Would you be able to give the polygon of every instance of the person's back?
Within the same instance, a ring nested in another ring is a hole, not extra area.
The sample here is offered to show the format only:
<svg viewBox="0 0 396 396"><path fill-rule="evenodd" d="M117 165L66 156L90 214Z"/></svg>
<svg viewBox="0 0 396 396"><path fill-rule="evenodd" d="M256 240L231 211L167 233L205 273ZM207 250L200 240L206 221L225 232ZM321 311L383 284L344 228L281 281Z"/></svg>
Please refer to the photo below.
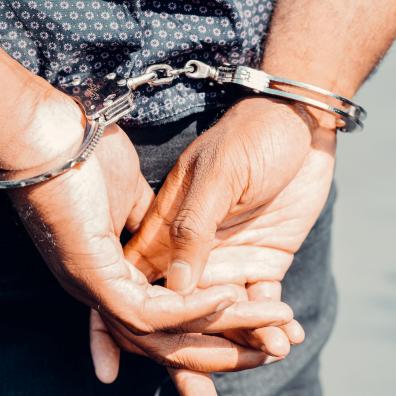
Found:
<svg viewBox="0 0 396 396"><path fill-rule="evenodd" d="M210 65L227 63L259 68L262 61L266 39L275 1L167 1L113 2L99 0L90 2L76 1L0 1L0 47L30 71L45 78L54 86L79 99L87 110L94 112L114 90L123 91L127 78L140 75L152 64L167 64L180 69L190 59L200 60ZM111 386L103 386L96 380L90 358L88 334L88 309L73 300L56 283L21 223L8 197L2 192L0 196L0 242L6 254L0 267L0 299L4 320L0 328L1 338L0 395L23 394L89 395L120 394L153 394L164 395L173 393L166 371L160 366L146 358L123 354L119 379ZM294 347L287 358L272 365L234 373L215 374L214 378L219 395L319 395L318 356L329 335L335 319L336 295L330 268L330 230L335 193L333 186L325 207L301 248L297 252L291 267L282 283L282 299L292 307L296 317L306 331L306 341L300 346ZM236 101L250 94L225 85L220 86L204 80L194 80L182 75L169 84L159 87L147 85L135 94L135 110L120 123L139 153L141 171L155 192L159 191L166 177L185 148L220 118Z"/></svg>

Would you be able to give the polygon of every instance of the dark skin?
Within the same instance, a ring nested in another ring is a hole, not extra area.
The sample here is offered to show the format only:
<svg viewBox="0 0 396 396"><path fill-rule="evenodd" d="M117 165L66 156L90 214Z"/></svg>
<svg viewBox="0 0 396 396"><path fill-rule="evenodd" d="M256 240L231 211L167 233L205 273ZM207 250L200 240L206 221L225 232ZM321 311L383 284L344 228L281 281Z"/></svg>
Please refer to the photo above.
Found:
<svg viewBox="0 0 396 396"><path fill-rule="evenodd" d="M31 187L11 191L11 197L21 217L48 266L63 287L77 299L98 310L120 335L125 334L153 358L172 366L212 372L235 370L257 366L267 358L265 352L245 347L216 336L199 336L199 333L217 333L240 327L241 323L250 328L287 324L294 314L287 305L278 301L238 302L239 294L234 285L218 285L204 289L191 296L184 296L163 287L152 286L143 274L125 258L119 238L124 225L132 232L138 228L153 199L153 193L141 173L137 153L125 133L116 125L107 129L102 140L89 160L58 177ZM25 157L20 150L15 156L5 156L2 162L7 168L16 170L44 164L49 166L58 159L58 149L68 140L53 141L47 134L57 128L58 119L63 121L60 130L76 137L69 148L78 147L81 141L84 121L78 107L73 100L55 89L39 77L32 75L4 52L1 61L4 73L1 78L9 77L9 81L33 79L27 86L35 92L26 93L26 84L19 86L22 91L13 88L3 92L11 104L22 98L27 117L8 124L7 134L2 135L8 144L23 149L25 135L30 137L29 150L33 153ZM207 358L208 354L202 354L205 348L210 351L217 347L222 353L215 362ZM148 345L153 338L155 342L161 341L161 346L168 346L163 350ZM46 144L55 145L42 156ZM186 338L183 333L197 333ZM225 318L220 313L227 310Z"/></svg>
<svg viewBox="0 0 396 396"><path fill-rule="evenodd" d="M232 108L216 125L190 145L181 156L144 220L141 227L126 249L127 257L145 273L153 277L167 275L169 287L183 294L191 293L197 287L208 284L210 263L222 262L224 270L211 272L227 275L234 257L243 257L243 266L248 269L257 259L258 254L275 268L283 269L271 280L280 281L293 257L316 220L325 202L332 179L336 146L336 127L343 123L331 114L307 106L291 105L266 99L247 99ZM389 0L379 2L334 0L323 2L304 0L296 7L292 0L279 0L272 23L262 67L268 73L310 83L351 98L396 37L396 2ZM172 371L172 376L182 395L194 395L194 389L209 395L216 394L213 385L206 375L184 371ZM247 284L263 281L259 277L260 269L255 267L253 279L246 275L241 277ZM303 93L296 87L291 92ZM254 246L258 247L259 254L253 250Z"/></svg>
<svg viewBox="0 0 396 396"><path fill-rule="evenodd" d="M247 251L259 247L259 255L269 248L271 266L279 269L272 279L253 276L254 283L280 280L320 211L329 189L334 161L336 120L325 113L262 99L249 99L235 106L214 128L192 144L181 157L151 208L152 196L140 174L135 152L116 127L108 131L102 145L87 163L45 184L14 193L13 200L32 233L50 268L64 287L77 298L100 311L117 342L131 350L133 346L166 364L193 370L172 373L181 394L188 394L189 389L205 389L212 395L215 389L206 376L193 372L236 370L259 365L267 360L268 354L213 336L196 336L187 333L222 332L239 329L246 320L250 320L250 329L283 326L291 321L292 313L288 307L276 300L275 293L264 301L254 301L255 297L248 294L252 272L241 276L250 302L236 302L240 296L233 285L213 286L194 293L215 250L222 248L225 259L230 260L230 247L237 246L247 265L256 261ZM279 0L262 68L267 72L312 83L351 97L395 37L396 4L390 0L357 2L304 0L297 11L291 0ZM0 162L5 169L27 168L38 163L51 163L66 146L71 151L81 140L82 124L75 105L35 77L25 75L15 64L10 75L2 73L7 101L1 103L1 121L13 120L0 136ZM62 125L73 129L70 140L52 139L45 124L62 116L70 119ZM153 243L153 236L166 243L167 268L145 253ZM138 232L124 254L117 238L124 224ZM123 164L129 157L131 174L124 180L113 176L117 163L108 159L123 156ZM144 275L150 272L168 276L168 287L179 293L149 285ZM26 120L13 116L12 98L25 107ZM207 347L219 346L216 358L205 362L205 342ZM300 205L302 195L316 201L302 211ZM115 363L107 372L107 381L113 379L118 360L114 352ZM306 194L307 183L299 183L306 175L310 176L310 194ZM156 349L166 336L170 348ZM188 334L182 337L167 333L170 329ZM10 156L4 148L7 144L16 149ZM98 373L102 358L94 354ZM252 240L249 227L261 236ZM127 260L136 257L137 269ZM204 320L220 307L223 311ZM0 63L2 68L10 65L8 60ZM144 337L137 337L136 333L150 333ZM228 333L229 338L242 336Z"/></svg>

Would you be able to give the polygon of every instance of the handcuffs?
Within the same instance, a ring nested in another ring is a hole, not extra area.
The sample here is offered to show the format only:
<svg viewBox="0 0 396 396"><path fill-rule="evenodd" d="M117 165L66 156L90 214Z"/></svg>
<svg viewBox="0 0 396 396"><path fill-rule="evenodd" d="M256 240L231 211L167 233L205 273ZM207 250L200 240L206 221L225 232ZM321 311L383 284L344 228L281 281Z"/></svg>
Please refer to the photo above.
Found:
<svg viewBox="0 0 396 396"><path fill-rule="evenodd" d="M125 93L119 95L111 94L104 100L101 106L90 113L85 110L81 103L77 101L86 119L86 124L82 143L77 153L60 165L49 170L32 169L23 171L23 178L20 171L6 171L0 170L0 189L7 189L25 187L40 183L62 174L88 159L100 140L106 127L117 122L135 109L134 94L140 87L147 84L153 87L158 87L165 84L171 84L176 78L183 76L193 79L207 79L220 84L235 84L251 90L255 93L267 95L302 103L334 114L341 120L343 125L336 129L342 132L352 132L363 127L363 123L367 113L363 108L344 97L310 84L270 75L263 71L244 66L226 65L214 67L197 60L190 60L181 68L174 68L167 64L154 64L148 67L143 74L131 78L118 80L116 86L125 88ZM315 94L314 98L278 89L278 85L296 87ZM338 107L317 99L318 95L339 103ZM104 79L113 80L117 77L115 73L110 73Z"/></svg>

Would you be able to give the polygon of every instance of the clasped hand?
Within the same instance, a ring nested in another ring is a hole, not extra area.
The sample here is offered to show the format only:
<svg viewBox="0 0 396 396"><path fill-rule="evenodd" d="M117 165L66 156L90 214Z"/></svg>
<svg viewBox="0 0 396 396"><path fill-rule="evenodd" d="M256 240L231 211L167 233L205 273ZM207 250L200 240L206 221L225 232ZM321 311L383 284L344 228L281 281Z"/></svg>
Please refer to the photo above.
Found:
<svg viewBox="0 0 396 396"><path fill-rule="evenodd" d="M151 281L167 276L169 287L183 294L221 284L238 284L240 301L280 301L280 283L291 263L294 255L310 231L326 201L332 179L334 163L335 134L331 131L311 127L308 113L295 113L302 110L262 99L248 99L235 106L213 127L192 143L182 155L146 215L139 229L124 250L126 256ZM305 335L298 323L293 320L284 325L258 328L257 323L247 322L236 324L237 329L224 332L224 336L240 345L263 350L268 355L283 357L289 353L290 343L301 343ZM171 372L182 394L187 394L188 384L200 380L203 386L210 387L210 383L200 374L183 371ZM231 327L235 325L226 318L230 312L246 308L239 303L221 313L222 321ZM127 350L136 351L133 343L123 345ZM275 360L266 358L266 363ZM199 367L198 371L207 371Z"/></svg>
<svg viewBox="0 0 396 396"><path fill-rule="evenodd" d="M171 372L181 393L186 395L189 380L214 389L208 378L198 372L230 371L254 367L270 361L269 356L285 357L292 343L302 342L304 332L294 319L290 307L280 301L280 282L324 205L329 189L333 171L335 138L329 131L313 130L296 108L264 99L245 99L228 112L217 124L197 139L182 155L156 198L140 171L137 154L125 133L117 126L109 127L92 157L85 163L46 183L12 192L14 204L44 259L62 286L75 297L96 310L91 319L91 346L97 374L105 382L113 381L118 371L118 345L127 350L148 356L170 367L196 371L177 370ZM62 124L61 129L83 127L76 117L76 104L55 89L49 88L35 102L36 110L26 125L45 130L59 127L51 120L71 120ZM135 235L123 250L118 239L124 226ZM161 277L167 277L167 288L149 283ZM50 113L52 117L36 119Z"/></svg>

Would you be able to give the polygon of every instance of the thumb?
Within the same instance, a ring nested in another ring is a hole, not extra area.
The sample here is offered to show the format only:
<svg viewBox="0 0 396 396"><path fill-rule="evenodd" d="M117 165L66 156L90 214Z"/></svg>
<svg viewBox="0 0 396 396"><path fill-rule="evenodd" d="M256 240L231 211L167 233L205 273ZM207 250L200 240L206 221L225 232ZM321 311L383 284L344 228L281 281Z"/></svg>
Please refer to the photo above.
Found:
<svg viewBox="0 0 396 396"><path fill-rule="evenodd" d="M170 226L170 265L167 276L167 287L179 293L184 295L192 293L199 281L206 264L208 257L213 245L218 224L223 220L227 213L229 208L218 185L207 180L202 180L198 183L193 179L190 185L187 193L178 209L176 214Z"/></svg>
<svg viewBox="0 0 396 396"><path fill-rule="evenodd" d="M102 382L108 384L114 382L118 375L120 360L120 349L113 340L99 314L96 310L91 310L90 319L90 346L92 358L97 378Z"/></svg>
<svg viewBox="0 0 396 396"><path fill-rule="evenodd" d="M205 373L196 372L184 369L167 369L178 391L181 396L218 396L213 382L209 374Z"/></svg>
<svg viewBox="0 0 396 396"><path fill-rule="evenodd" d="M135 195L137 197L127 219L126 223L126 227L129 232L134 233L138 230L142 221L149 209L154 200L155 196L154 192L142 174L140 173L137 187Z"/></svg>

